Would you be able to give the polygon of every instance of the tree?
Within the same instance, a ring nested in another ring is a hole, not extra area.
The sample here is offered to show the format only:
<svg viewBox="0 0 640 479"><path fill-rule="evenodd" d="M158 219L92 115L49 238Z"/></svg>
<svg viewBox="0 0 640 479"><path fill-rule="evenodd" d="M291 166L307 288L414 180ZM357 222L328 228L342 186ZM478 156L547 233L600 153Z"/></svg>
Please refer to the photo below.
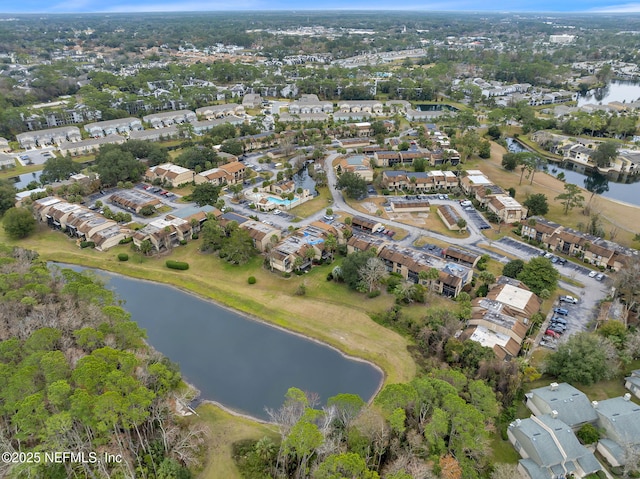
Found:
<svg viewBox="0 0 640 479"><path fill-rule="evenodd" d="M4 179L0 179L0 217L2 217L6 211L13 207L15 203L16 190L12 183Z"/></svg>
<svg viewBox="0 0 640 479"><path fill-rule="evenodd" d="M538 294L545 289L552 293L556 289L560 275L558 271L553 265L549 259L542 257L534 257L529 262L524 265L517 278L525 284L532 291L536 294Z"/></svg>
<svg viewBox="0 0 640 479"><path fill-rule="evenodd" d="M536 193L528 196L526 200L523 202L523 206L527 207L529 216L545 215L548 211L549 207L546 195L542 193Z"/></svg>
<svg viewBox="0 0 640 479"><path fill-rule="evenodd" d="M219 159L217 154L213 149L202 147L192 147L185 150L175 158L174 162L181 166L194 170L199 167L203 170L201 171L207 170L218 164Z"/></svg>
<svg viewBox="0 0 640 479"><path fill-rule="evenodd" d="M359 395L342 393L329 398L327 401L327 406L335 408L337 418L341 423L344 428L348 428L353 420L355 419L366 404Z"/></svg>
<svg viewBox="0 0 640 479"><path fill-rule="evenodd" d="M616 349L609 340L596 334L587 332L580 332L569 337L567 341L561 344L556 351L547 358L545 372L563 381L585 385L589 385L615 376L619 369Z"/></svg>
<svg viewBox="0 0 640 479"><path fill-rule="evenodd" d="M615 273L614 278L614 285L616 288L618 296L621 298L630 310L635 310L640 294L640 258L637 256L631 256L627 261L625 266Z"/></svg>
<svg viewBox="0 0 640 479"><path fill-rule="evenodd" d="M135 159L131 153L122 149L117 145L104 145L96 156L96 163L94 168L96 172L100 176L100 180L103 185L114 186L121 181L130 181L135 182L139 181L145 170L145 165L139 161Z"/></svg>
<svg viewBox="0 0 640 479"><path fill-rule="evenodd" d="M65 180L67 180L73 174L79 173L80 169L78 164L73 162L71 158L67 156L57 157L50 158L46 161L40 180L42 184Z"/></svg>
<svg viewBox="0 0 640 479"><path fill-rule="evenodd" d="M600 173L596 170L592 175L588 176L584 179L584 185L585 189L591 193L589 198L588 205L590 205L593 198L596 194L600 195L608 191L609 191L609 182L607 176Z"/></svg>
<svg viewBox="0 0 640 479"><path fill-rule="evenodd" d="M253 241L247 230L236 227L231 232L220 250L220 256L223 257L233 264L243 264L249 261L256 253L255 247L253 245Z"/></svg>
<svg viewBox="0 0 640 479"><path fill-rule="evenodd" d="M608 140L599 144L595 151L591 154L591 158L597 167L605 168L610 166L611 162L617 158L618 154L618 143L612 140Z"/></svg>
<svg viewBox="0 0 640 479"><path fill-rule="evenodd" d="M372 251L357 251L350 254L343 260L342 267L342 276L344 281L350 288L355 289L360 285L361 278L359 273L360 269L366 265L368 260L374 256Z"/></svg>
<svg viewBox="0 0 640 479"><path fill-rule="evenodd" d="M8 236L13 239L21 239L30 235L36 228L36 220L28 209L24 208L16 208L14 207L5 212L3 219L3 227Z"/></svg>
<svg viewBox="0 0 640 479"><path fill-rule="evenodd" d="M357 199L365 197L367 192L367 183L361 176L353 172L344 172L339 178L336 187L340 190L344 190L345 194L348 198Z"/></svg>
<svg viewBox="0 0 640 479"><path fill-rule="evenodd" d="M501 132L500 127L496 125L493 125L489 127L487 131L487 135L494 141L500 138L501 134Z"/></svg>
<svg viewBox="0 0 640 479"><path fill-rule="evenodd" d="M584 201L584 198L580 191L581 191L575 184L565 183L564 186L564 190L565 192L555 197L556 200L560 200L562 205L564 206L564 213L565 215L571 210L576 207L581 207Z"/></svg>
<svg viewBox="0 0 640 479"><path fill-rule="evenodd" d="M237 140L233 139L229 139L222 143L220 150L223 152L236 156L239 156L243 154L243 146L241 142Z"/></svg>
<svg viewBox="0 0 640 479"><path fill-rule="evenodd" d="M502 166L508 171L514 171L516 167L520 164L520 159L516 153L507 153L503 155L502 162Z"/></svg>
<svg viewBox="0 0 640 479"><path fill-rule="evenodd" d="M379 475L374 471L369 470L364 459L359 454L348 452L346 453L329 455L319 466L313 474L313 479L342 479L346 478L353 479L378 479Z"/></svg>
<svg viewBox="0 0 640 479"><path fill-rule="evenodd" d="M456 225L460 231L466 229L467 225L467 223L465 219L463 218L459 218L456 223Z"/></svg>
<svg viewBox="0 0 640 479"><path fill-rule="evenodd" d="M358 275L361 281L367 288L370 293L375 289L376 289L380 282L387 274L386 266L382 260L376 257L370 257L365 264L358 269Z"/></svg>
<svg viewBox="0 0 640 479"><path fill-rule="evenodd" d="M517 278L519 273L521 272L524 267L524 261L520 259L516 259L508 262L503 268L502 275L512 278Z"/></svg>
<svg viewBox="0 0 640 479"><path fill-rule="evenodd" d="M193 201L199 206L210 205L214 206L216 204L221 188L210 183L202 183L195 186L193 191L190 196L192 201Z"/></svg>

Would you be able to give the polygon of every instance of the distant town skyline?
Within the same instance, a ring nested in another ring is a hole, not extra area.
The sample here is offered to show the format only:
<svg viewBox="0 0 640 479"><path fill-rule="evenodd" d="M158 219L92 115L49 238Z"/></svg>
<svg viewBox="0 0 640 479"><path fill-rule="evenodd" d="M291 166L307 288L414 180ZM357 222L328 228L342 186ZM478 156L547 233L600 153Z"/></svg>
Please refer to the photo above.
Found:
<svg viewBox="0 0 640 479"><path fill-rule="evenodd" d="M321 2L305 3L294 0L237 0L233 2L218 0L194 0L182 2L171 0L113 0L109 2L94 0L25 0L20 2L11 2L0 7L0 14L41 13L71 13L162 12L219 11L267 11L290 10L389 10L455 12L465 11L470 12L537 12L562 13L581 12L640 13L640 3L617 3L612 1L594 0L579 1L575 0L556 1L548 0L527 0L515 2L503 0L491 2L472 0L435 1L427 3L415 0L403 0L393 4L380 0L350 0L346 2L337 0L325 0Z"/></svg>

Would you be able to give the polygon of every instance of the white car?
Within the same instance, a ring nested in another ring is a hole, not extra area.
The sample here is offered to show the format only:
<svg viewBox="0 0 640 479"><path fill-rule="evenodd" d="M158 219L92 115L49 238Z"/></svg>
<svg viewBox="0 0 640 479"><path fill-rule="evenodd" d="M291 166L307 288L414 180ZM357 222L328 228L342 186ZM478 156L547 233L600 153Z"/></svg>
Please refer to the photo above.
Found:
<svg viewBox="0 0 640 479"><path fill-rule="evenodd" d="M578 303L578 299L568 295L564 295L566 296L561 296L559 299L560 302L565 302L573 304L577 304Z"/></svg>
<svg viewBox="0 0 640 479"><path fill-rule="evenodd" d="M273 210L273 214L276 215L280 215L281 213L282 212L278 209L274 209L276 210Z"/></svg>
<svg viewBox="0 0 640 479"><path fill-rule="evenodd" d="M596 277L597 273L596 271L590 271L588 275L589 278L593 278Z"/></svg>

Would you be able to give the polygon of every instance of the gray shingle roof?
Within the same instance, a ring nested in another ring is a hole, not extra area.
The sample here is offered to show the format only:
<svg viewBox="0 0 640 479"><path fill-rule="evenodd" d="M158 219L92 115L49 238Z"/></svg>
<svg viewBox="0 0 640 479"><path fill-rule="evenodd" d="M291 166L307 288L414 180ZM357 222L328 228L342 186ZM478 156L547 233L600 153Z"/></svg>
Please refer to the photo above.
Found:
<svg viewBox="0 0 640 479"><path fill-rule="evenodd" d="M607 419L615 429L619 437L632 444L640 444L640 405L626 400L622 397L617 397L598 402L597 413Z"/></svg>
<svg viewBox="0 0 640 479"><path fill-rule="evenodd" d="M554 410L558 412L558 419L572 427L588 422L595 422L597 419L597 415L586 395L574 387L566 383L559 383L555 389L548 386L532 390L527 396L541 409L542 413L549 413ZM545 410L547 406L549 410Z"/></svg>

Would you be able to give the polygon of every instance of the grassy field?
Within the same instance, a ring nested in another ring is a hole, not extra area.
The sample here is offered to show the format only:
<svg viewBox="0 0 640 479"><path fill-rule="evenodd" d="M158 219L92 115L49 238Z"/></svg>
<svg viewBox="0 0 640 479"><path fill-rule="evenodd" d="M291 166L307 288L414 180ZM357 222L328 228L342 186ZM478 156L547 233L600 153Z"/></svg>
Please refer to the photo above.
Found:
<svg viewBox="0 0 640 479"><path fill-rule="evenodd" d="M333 201L328 187L322 187L317 189L319 194L318 196L290 210L290 213L300 218L306 218L319 211L323 211L332 205Z"/></svg>
<svg viewBox="0 0 640 479"><path fill-rule="evenodd" d="M198 475L202 479L240 479L241 477L232 457L232 444L241 440L250 439L257 440L265 436L276 438L277 432L273 426L259 423L240 417L235 416L211 404L202 404L197 410L200 420L207 424L211 432L209 444L209 453L204 470Z"/></svg>

